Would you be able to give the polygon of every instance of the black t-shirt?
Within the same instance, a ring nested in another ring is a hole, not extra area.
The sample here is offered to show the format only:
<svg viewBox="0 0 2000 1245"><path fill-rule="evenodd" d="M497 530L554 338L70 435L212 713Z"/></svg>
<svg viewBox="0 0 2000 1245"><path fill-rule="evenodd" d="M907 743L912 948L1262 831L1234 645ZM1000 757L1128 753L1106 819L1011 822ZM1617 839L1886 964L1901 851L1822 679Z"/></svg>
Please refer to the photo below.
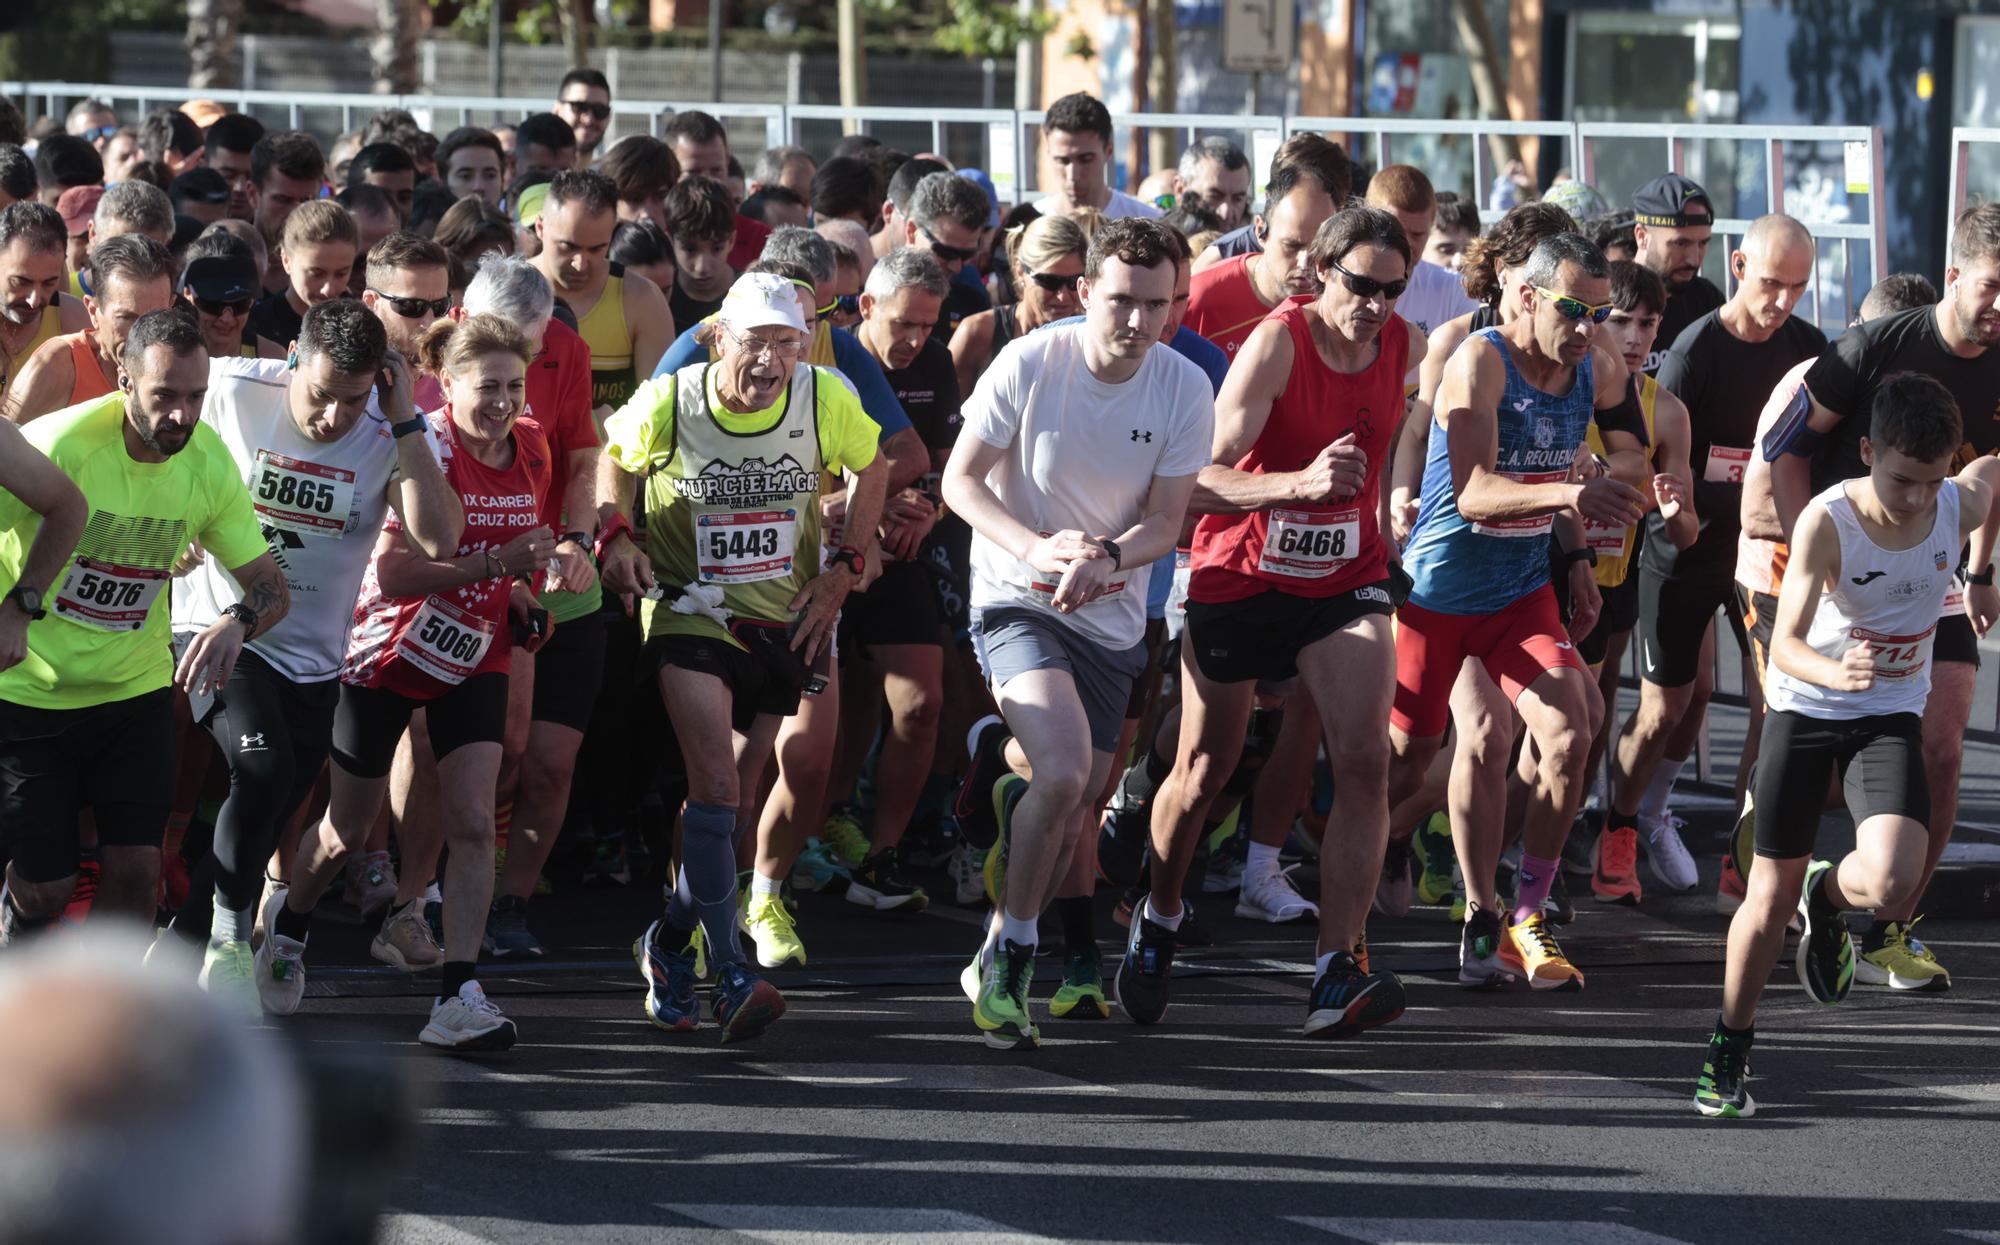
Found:
<svg viewBox="0 0 2000 1245"><path fill-rule="evenodd" d="M942 304L940 317L933 331L931 340L934 344L947 345L960 322L968 316L990 309L993 303L982 285L954 279Z"/></svg>
<svg viewBox="0 0 2000 1245"><path fill-rule="evenodd" d="M675 326L682 332L719 311L726 294L711 300L698 300L688 295L676 279L669 296L670 309Z"/></svg>
<svg viewBox="0 0 2000 1245"><path fill-rule="evenodd" d="M1705 278L1697 275L1684 285L1667 284L1669 299L1656 337L1653 351L1649 355L1644 371L1657 378L1658 370L1668 351L1687 328L1704 315L1722 306L1726 300L1723 292Z"/></svg>
<svg viewBox="0 0 2000 1245"><path fill-rule="evenodd" d="M267 338L283 349L287 349L296 339L301 329L303 314L292 310L287 291L280 291L274 294L267 294L254 304L246 321L246 329L255 337Z"/></svg>
<svg viewBox="0 0 2000 1245"><path fill-rule="evenodd" d="M1698 318L1672 344L1656 375L1659 385L1679 397L1689 411L1691 438L1689 461L1701 533L1694 547L1676 551L1656 510L1648 514L1643 566L1666 578L1730 578L1733 574L1740 526L1741 478L1755 447L1757 420L1774 389L1797 363L1820 356L1827 344L1824 334L1802 316L1791 315L1768 340L1752 343L1729 332L1718 309Z"/></svg>
<svg viewBox="0 0 2000 1245"><path fill-rule="evenodd" d="M1858 446L1869 427L1874 396L1884 378L1894 373L1914 370L1942 382L1958 403L1964 426L1965 460L2000 450L2000 349L1989 349L1971 359L1952 354L1940 334L1933 305L1880 317L1850 328L1824 351L1804 379L1815 400L1842 418L1818 449L1811 468L1815 494L1840 481L1867 474Z"/></svg>
<svg viewBox="0 0 2000 1245"><path fill-rule="evenodd" d="M929 338L908 367L898 370L885 370L889 382L928 451L948 451L954 444L961 422L961 396L951 352L935 337ZM926 470L919 486L934 493L938 487L938 473Z"/></svg>

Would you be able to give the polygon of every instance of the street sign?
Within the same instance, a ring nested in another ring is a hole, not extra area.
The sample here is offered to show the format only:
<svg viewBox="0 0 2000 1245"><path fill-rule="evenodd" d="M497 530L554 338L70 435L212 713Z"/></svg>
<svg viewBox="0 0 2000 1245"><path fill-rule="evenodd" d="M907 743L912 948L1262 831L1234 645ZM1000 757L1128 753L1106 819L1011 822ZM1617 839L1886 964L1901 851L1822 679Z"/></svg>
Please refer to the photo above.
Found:
<svg viewBox="0 0 2000 1245"><path fill-rule="evenodd" d="M1270 72L1288 70L1295 56L1296 26L1295 0L1223 0L1223 67L1230 72Z"/></svg>

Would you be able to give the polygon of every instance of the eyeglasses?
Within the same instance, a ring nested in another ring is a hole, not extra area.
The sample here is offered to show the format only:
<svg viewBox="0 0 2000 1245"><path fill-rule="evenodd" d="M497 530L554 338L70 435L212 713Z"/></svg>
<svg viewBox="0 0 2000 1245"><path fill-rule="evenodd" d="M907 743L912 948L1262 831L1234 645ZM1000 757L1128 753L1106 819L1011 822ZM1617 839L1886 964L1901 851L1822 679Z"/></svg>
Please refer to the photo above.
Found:
<svg viewBox="0 0 2000 1245"><path fill-rule="evenodd" d="M1042 290L1052 293L1063 291L1076 291L1082 274L1061 275L1038 272L1032 272L1026 275Z"/></svg>
<svg viewBox="0 0 2000 1245"><path fill-rule="evenodd" d="M1337 262L1329 262L1329 267L1341 277L1343 285L1351 292L1360 297L1367 298L1379 295L1392 300L1404 293L1409 283L1407 278L1384 282L1352 273L1345 269Z"/></svg>
<svg viewBox="0 0 2000 1245"><path fill-rule="evenodd" d="M828 317L838 313L853 315L859 313L859 294L837 295L829 304L816 309L816 314L821 317Z"/></svg>
<svg viewBox="0 0 2000 1245"><path fill-rule="evenodd" d="M444 317L450 309L450 297L426 300L421 298L391 295L369 286L369 291L388 304L400 316L411 319L421 318L426 312L435 317Z"/></svg>
<svg viewBox="0 0 2000 1245"><path fill-rule="evenodd" d="M607 103L602 103L586 100L559 100L560 105L596 120L605 120L611 115L611 106Z"/></svg>
<svg viewBox="0 0 2000 1245"><path fill-rule="evenodd" d="M724 331L735 341L738 347L754 358L768 357L778 361L796 359L803 350L804 343L797 341L778 342L765 339L754 339L743 336L730 329Z"/></svg>
<svg viewBox="0 0 2000 1245"><path fill-rule="evenodd" d="M121 127L115 123L88 128L77 135L88 142L95 143L101 140L115 135Z"/></svg>
<svg viewBox="0 0 2000 1245"><path fill-rule="evenodd" d="M929 242L929 246L934 255L941 261L962 263L972 260L978 253L976 248L962 248L950 246L941 242L928 228L918 225L919 230Z"/></svg>
<svg viewBox="0 0 2000 1245"><path fill-rule="evenodd" d="M1579 321L1588 316L1594 324L1603 324L1614 308L1614 304L1608 302L1603 304L1588 304L1576 298L1537 285L1531 287L1540 296L1553 301L1554 306L1559 315L1568 320Z"/></svg>
<svg viewBox="0 0 2000 1245"><path fill-rule="evenodd" d="M195 297L191 300L200 314L211 317L218 317L226 314L247 315L253 306L254 300L248 297L231 300L218 300Z"/></svg>

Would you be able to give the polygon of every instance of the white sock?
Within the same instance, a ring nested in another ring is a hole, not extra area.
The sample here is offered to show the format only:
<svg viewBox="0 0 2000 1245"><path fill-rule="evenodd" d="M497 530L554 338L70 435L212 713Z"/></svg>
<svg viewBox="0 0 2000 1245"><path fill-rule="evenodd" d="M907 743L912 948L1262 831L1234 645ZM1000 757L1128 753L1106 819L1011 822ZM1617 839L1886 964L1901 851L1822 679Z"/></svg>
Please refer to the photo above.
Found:
<svg viewBox="0 0 2000 1245"><path fill-rule="evenodd" d="M1278 847L1264 845L1252 841L1247 845L1245 874L1246 878L1277 872L1280 868L1280 851Z"/></svg>
<svg viewBox="0 0 2000 1245"><path fill-rule="evenodd" d="M781 895L781 879L767 877L760 873L754 873L751 882L751 892L753 896L767 895L775 898Z"/></svg>
<svg viewBox="0 0 2000 1245"><path fill-rule="evenodd" d="M1024 948L1033 949L1038 946L1038 922L1034 919L1017 918L1011 913L1003 910L998 935L1000 940L1012 942Z"/></svg>
<svg viewBox="0 0 2000 1245"><path fill-rule="evenodd" d="M1687 762L1687 758L1676 760L1664 757L1659 763L1641 801L1638 812L1641 817L1657 818L1664 816L1674 785Z"/></svg>
<svg viewBox="0 0 2000 1245"><path fill-rule="evenodd" d="M423 896L423 903L442 902L441 890L439 884L434 881L425 888Z"/></svg>
<svg viewBox="0 0 2000 1245"><path fill-rule="evenodd" d="M1316 976L1325 974L1330 966L1333 958L1338 952L1324 953L1316 958Z"/></svg>
<svg viewBox="0 0 2000 1245"><path fill-rule="evenodd" d="M1178 931L1186 914L1185 907L1171 916L1162 915L1153 904L1152 899L1148 897L1143 908L1143 917L1170 931Z"/></svg>
<svg viewBox="0 0 2000 1245"><path fill-rule="evenodd" d="M252 909L246 908L239 910L231 909L219 893L213 899L213 909L211 945L219 947L230 941L248 941L253 928L254 919Z"/></svg>

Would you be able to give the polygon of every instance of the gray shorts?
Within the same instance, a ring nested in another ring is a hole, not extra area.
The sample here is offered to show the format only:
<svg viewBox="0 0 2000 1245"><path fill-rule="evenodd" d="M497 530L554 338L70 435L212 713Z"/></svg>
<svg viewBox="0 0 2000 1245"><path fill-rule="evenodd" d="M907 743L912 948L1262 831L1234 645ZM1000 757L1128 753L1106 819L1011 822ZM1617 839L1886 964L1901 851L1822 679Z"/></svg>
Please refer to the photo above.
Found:
<svg viewBox="0 0 2000 1245"><path fill-rule="evenodd" d="M971 635L976 657L994 692L1020 673L1045 669L1063 670L1072 676L1086 716L1093 750L1106 753L1116 750L1134 683L1145 667L1147 651L1143 641L1123 651L1104 647L1039 611L1019 608L998 608L971 612Z"/></svg>

